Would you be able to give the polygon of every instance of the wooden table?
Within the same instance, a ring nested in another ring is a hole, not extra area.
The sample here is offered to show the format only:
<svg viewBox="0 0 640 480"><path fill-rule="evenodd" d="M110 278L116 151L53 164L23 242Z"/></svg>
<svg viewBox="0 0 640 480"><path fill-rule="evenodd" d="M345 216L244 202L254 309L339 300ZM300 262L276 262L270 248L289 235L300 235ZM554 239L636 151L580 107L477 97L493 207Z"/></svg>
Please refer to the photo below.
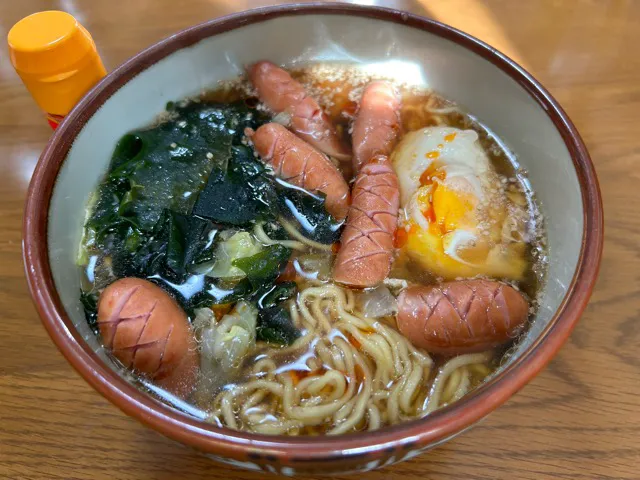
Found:
<svg viewBox="0 0 640 480"><path fill-rule="evenodd" d="M504 406L470 432L418 459L360 477L371 479L548 479L640 478L640 195L640 0L490 0L409 0L381 3L433 17L487 41L522 64L549 88L573 119L589 147L600 178L606 213L606 241L600 277L587 312L564 348L545 371ZM0 478L25 479L200 479L258 479L264 476L223 467L151 431L120 412L86 384L57 351L40 324L27 291L21 257L21 226L23 201L32 170L51 132L13 70L2 46L0 62ZM0 31L4 37L13 23L22 17L38 10L62 8L75 15L92 33L107 67L112 69L139 50L180 29L223 14L272 2L244 0L106 0L4 0L0 6Z"/></svg>

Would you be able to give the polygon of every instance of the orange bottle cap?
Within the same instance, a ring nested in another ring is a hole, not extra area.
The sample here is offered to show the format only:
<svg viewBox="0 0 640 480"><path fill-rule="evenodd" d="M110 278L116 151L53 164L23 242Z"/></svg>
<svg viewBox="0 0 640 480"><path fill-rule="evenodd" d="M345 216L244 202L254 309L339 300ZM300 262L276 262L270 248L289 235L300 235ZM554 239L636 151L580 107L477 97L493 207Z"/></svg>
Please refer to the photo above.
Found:
<svg viewBox="0 0 640 480"><path fill-rule="evenodd" d="M94 48L91 38L80 25L73 16L65 12L57 11L46 11L33 14L21 20L12 27L8 35L8 40L11 59L14 66L20 73L35 74L42 74L55 73L73 66Z"/></svg>
<svg viewBox="0 0 640 480"><path fill-rule="evenodd" d="M25 17L12 27L8 35L8 42L11 61L17 72L41 108L50 113L65 115L90 88L106 74L91 36L77 21L72 15L61 11L44 11Z"/></svg>

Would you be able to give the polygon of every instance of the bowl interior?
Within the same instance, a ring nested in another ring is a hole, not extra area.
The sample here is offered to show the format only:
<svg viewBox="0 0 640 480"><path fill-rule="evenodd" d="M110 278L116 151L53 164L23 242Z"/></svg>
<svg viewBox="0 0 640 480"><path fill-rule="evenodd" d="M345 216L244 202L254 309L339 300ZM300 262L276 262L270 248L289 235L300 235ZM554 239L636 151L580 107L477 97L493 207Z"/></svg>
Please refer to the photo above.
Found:
<svg viewBox="0 0 640 480"><path fill-rule="evenodd" d="M79 333L110 367L118 371L87 326L79 299L80 279L76 258L88 198L106 171L116 142L126 131L151 123L169 101L178 100L215 86L217 81L232 78L242 73L247 64L263 59L290 66L319 61L334 61L373 64L385 73L392 72L399 80L428 86L460 104L496 133L515 154L520 165L525 168L545 216L549 248L549 268L540 308L529 331L509 361L513 362L533 343L548 324L565 296L577 266L583 231L583 208L580 187L569 151L550 117L523 86L486 59L446 38L401 24L366 17L326 14L307 14L275 18L244 26L205 39L163 57L118 89L86 123L75 140L60 170L50 203L48 230L48 244L51 269L60 300Z"/></svg>

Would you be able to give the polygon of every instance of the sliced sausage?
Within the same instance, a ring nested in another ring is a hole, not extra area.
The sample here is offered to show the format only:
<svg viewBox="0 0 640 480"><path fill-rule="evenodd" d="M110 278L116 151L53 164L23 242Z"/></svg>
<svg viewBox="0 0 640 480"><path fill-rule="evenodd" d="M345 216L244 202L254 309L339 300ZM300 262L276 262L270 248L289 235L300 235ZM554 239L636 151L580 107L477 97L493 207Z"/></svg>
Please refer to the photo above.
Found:
<svg viewBox="0 0 640 480"><path fill-rule="evenodd" d="M302 188L312 193L322 192L327 196L325 205L328 212L340 221L346 217L349 205L350 194L348 186L341 173L327 157L277 123L271 123L260 126L255 132L247 132L262 160L271 165L278 177L291 184Z"/></svg>
<svg viewBox="0 0 640 480"><path fill-rule="evenodd" d="M401 98L395 87L390 83L382 81L375 81L368 84L365 88L353 126L352 142L353 148L353 169L355 173L359 172L360 168L373 157L378 154L389 156L397 141L401 129L400 114Z"/></svg>
<svg viewBox="0 0 640 480"><path fill-rule="evenodd" d="M318 103L306 93L303 86L291 77L289 73L269 61L261 61L249 67L248 72L250 80L256 88L260 99L272 110L276 113L286 112L291 115L291 129L301 138L322 152L341 161L351 161L351 153L348 147L340 138L331 122Z"/></svg>
<svg viewBox="0 0 640 480"><path fill-rule="evenodd" d="M397 323L400 331L412 344L433 353L449 355L484 351L498 346L515 338L525 325L528 315L528 303L520 292L509 286L500 282L484 280L467 280L444 283L434 286L412 286L403 291L398 298L398 309Z"/></svg>
<svg viewBox="0 0 640 480"><path fill-rule="evenodd" d="M336 258L333 273L334 281L356 287L372 287L383 281L390 271L393 252L393 236L396 229L399 204L399 190L397 177L387 157L381 155L373 158L361 171L357 177L352 194L352 203L349 209L347 224L341 236L341 246Z"/></svg>
<svg viewBox="0 0 640 480"><path fill-rule="evenodd" d="M98 307L98 324L104 344L124 365L146 376L159 385L177 395L186 396L193 389L198 371L199 357L195 340L190 324L185 313L169 295L156 285L146 280L135 278L124 278L116 281L107 287L100 296Z"/></svg>

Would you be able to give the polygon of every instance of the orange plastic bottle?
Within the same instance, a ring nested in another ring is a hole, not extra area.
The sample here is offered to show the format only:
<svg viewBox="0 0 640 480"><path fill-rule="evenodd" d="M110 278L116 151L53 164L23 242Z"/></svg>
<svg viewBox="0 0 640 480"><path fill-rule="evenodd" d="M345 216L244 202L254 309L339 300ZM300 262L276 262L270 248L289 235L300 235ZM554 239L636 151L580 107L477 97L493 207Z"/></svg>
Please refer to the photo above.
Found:
<svg viewBox="0 0 640 480"><path fill-rule="evenodd" d="M36 102L47 115L48 122L54 130L62 119L89 89L105 76L106 72L91 36L77 21L72 15L61 11L44 11L25 17L13 26L8 35L8 42L11 62Z"/></svg>

